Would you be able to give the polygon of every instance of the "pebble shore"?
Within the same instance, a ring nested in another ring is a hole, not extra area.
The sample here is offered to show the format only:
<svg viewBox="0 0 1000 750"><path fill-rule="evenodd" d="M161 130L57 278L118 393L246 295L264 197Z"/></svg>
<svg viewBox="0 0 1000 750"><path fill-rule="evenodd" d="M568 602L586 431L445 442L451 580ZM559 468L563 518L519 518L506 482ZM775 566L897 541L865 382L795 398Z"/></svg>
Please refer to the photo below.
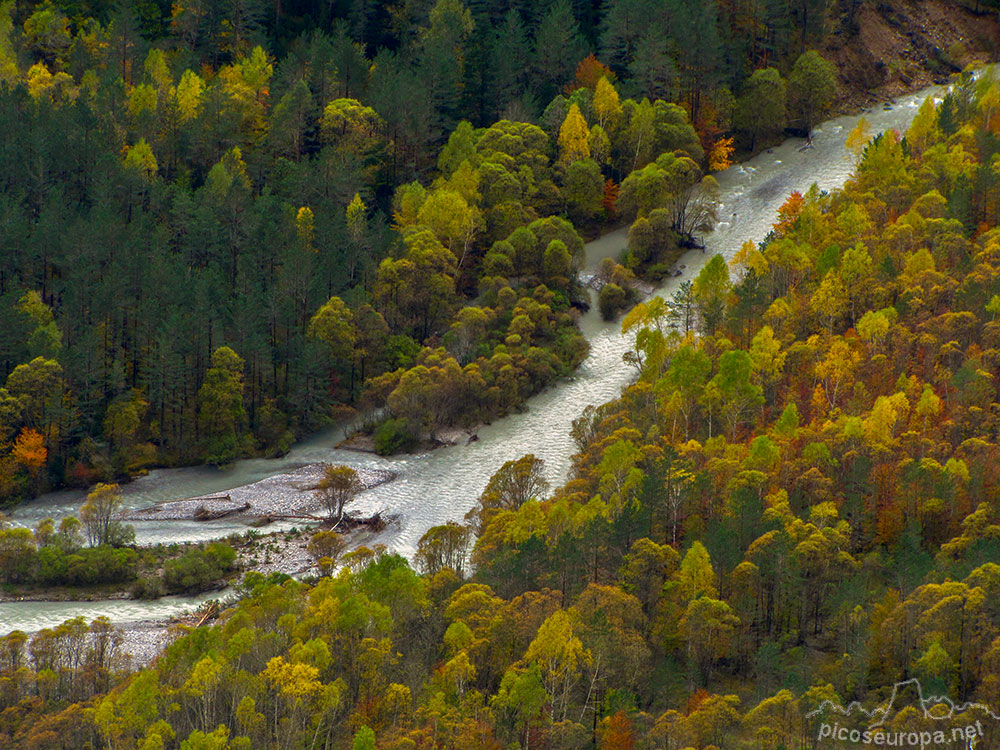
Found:
<svg viewBox="0 0 1000 750"><path fill-rule="evenodd" d="M150 507L123 513L119 518L131 522L158 520L195 520L199 511L212 513L229 510L248 521L303 516L304 527L312 522L311 514L320 512L320 504L315 492L328 464L314 463L221 493L159 503ZM240 551L240 566L246 571L254 570L266 574L279 572L298 577L318 572L313 559L306 550L310 533L294 534L280 530L271 534L262 534L251 547ZM122 637L121 653L135 670L150 664L167 645L184 632L175 620L145 620L115 624ZM365 490L395 479L395 472L357 467L356 472ZM351 533L352 541L362 543L369 533L361 529Z"/></svg>
<svg viewBox="0 0 1000 750"><path fill-rule="evenodd" d="M249 521L265 518L276 518L308 514L320 510L315 491L328 464L312 463L289 472L276 475L220 493L164 502L122 514L122 520L130 522L181 520L199 520L199 514L219 514L236 515ZM395 473L386 470L355 468L365 490L395 479Z"/></svg>
<svg viewBox="0 0 1000 750"><path fill-rule="evenodd" d="M141 669L149 665L162 651L168 645L182 634L182 630L170 621L159 621L152 620L118 625L117 627L122 636L121 652L128 657L131 669Z"/></svg>

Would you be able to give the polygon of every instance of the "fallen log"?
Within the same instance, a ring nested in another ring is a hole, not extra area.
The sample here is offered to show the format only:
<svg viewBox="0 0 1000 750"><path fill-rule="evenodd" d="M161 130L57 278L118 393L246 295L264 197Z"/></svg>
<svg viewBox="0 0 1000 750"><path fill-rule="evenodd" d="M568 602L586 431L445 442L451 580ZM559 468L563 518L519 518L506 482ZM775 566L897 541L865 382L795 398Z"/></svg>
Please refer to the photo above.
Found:
<svg viewBox="0 0 1000 750"><path fill-rule="evenodd" d="M365 527L373 531L380 531L384 529L386 525L386 521L382 517L381 511L377 511L373 515L366 517L357 517L346 515L337 526L344 530L350 530L361 527Z"/></svg>
<svg viewBox="0 0 1000 750"><path fill-rule="evenodd" d="M192 518L196 521L201 522L217 520L235 514L244 513L250 509L250 503L246 502L239 506L235 506L212 509L200 504L195 510ZM224 500L229 500L227 495Z"/></svg>

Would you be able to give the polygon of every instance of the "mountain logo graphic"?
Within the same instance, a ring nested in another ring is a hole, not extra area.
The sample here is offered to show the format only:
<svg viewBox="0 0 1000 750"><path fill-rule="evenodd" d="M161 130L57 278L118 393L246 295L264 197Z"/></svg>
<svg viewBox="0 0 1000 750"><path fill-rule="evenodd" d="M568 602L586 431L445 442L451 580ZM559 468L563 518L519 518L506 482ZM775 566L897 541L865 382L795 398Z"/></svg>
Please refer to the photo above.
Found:
<svg viewBox="0 0 1000 750"><path fill-rule="evenodd" d="M994 720L1000 721L1000 715L994 713L990 707L980 703L972 702L956 704L947 696L925 696L919 679L914 678L894 684L891 696L885 703L870 711L855 700L845 707L830 700L825 700L814 710L806 714L806 718L815 718L829 711L849 717L856 713L867 717L869 731L880 727L906 707L913 706L927 719L946 721L966 712L971 711L981 712Z"/></svg>

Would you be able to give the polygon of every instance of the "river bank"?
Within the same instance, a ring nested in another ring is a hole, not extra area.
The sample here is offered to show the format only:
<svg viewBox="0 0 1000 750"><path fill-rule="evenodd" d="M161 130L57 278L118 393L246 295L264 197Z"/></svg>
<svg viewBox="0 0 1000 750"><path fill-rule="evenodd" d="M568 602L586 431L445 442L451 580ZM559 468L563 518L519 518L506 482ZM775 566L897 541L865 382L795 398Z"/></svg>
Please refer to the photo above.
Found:
<svg viewBox="0 0 1000 750"><path fill-rule="evenodd" d="M981 65L998 60L1000 53L1000 15L984 8L981 13L957 3L940 0L926 0L916 3L899 0L882 0L877 7L866 3L858 4L853 23L829 37L819 52L837 66L839 77L838 96L834 109L836 115L856 114L865 108L904 96L926 87L946 83L949 75L958 72L969 65Z"/></svg>
<svg viewBox="0 0 1000 750"><path fill-rule="evenodd" d="M237 517L254 526L256 522L298 518L309 520L320 520L312 517L320 508L321 502L315 493L329 463L316 462L230 489L223 494L213 493L176 500L162 501L145 508L133 509L122 513L118 518L129 523L152 521L185 521L189 520L206 522L228 517ZM392 471L361 467L355 469L364 491L395 479L396 474Z"/></svg>
<svg viewBox="0 0 1000 750"><path fill-rule="evenodd" d="M571 434L572 422L588 404L599 404L617 397L634 376L621 357L634 346L632 336L621 334L620 323L603 321L595 307L580 317L579 327L591 345L589 356L574 373L530 398L526 409L479 428L477 441L420 454L402 454L388 457L334 448L345 436L343 430L323 433L293 447L283 459L240 461L224 472L200 468L154 472L122 489L127 503L134 508L173 498L209 495L320 461L395 472L397 478L360 494L352 507L358 515L390 509L399 520L366 539L365 545L381 544L405 556L412 556L427 529L451 520L461 521L491 476L503 463L531 453L544 461L544 476L553 487L565 482L571 470L571 457L576 450ZM838 188L847 178L855 165L844 143L858 116L827 120L814 130L812 149L802 152L803 139L790 139L771 151L716 175L720 186L719 216L726 217L705 239L706 251L688 251L678 262L686 266L683 277L665 279L656 292L668 298L684 280L694 278L708 259L718 252L729 261L746 241L760 242L770 229L777 211L791 190L806 191L815 182L822 191ZM164 542L225 537L235 531L246 532L246 526L229 517L207 523L151 521L140 524L144 536ZM24 602L11 611L0 607L0 634L13 627L30 632L81 612L84 607L69 603L59 612L43 603ZM905 131L925 96L941 96L942 89L933 87L899 100L890 112L879 109L866 115L873 134L893 128ZM37 519L74 513L79 507L79 494L49 497L21 510L16 520L27 525ZM628 240L624 227L586 244L585 272L594 270L604 256L616 257ZM126 601L87 610L123 621L121 606L130 620L133 609L145 607L143 620L172 615L171 603ZM276 522L290 529L294 521Z"/></svg>
<svg viewBox="0 0 1000 750"><path fill-rule="evenodd" d="M119 515L119 519L128 522L193 520L207 522L237 515L249 526L258 527L280 521L296 520L307 526L325 523L316 492L328 463L313 463L242 486L233 488L224 495L202 496L158 503L146 508L128 511ZM237 555L234 570L195 588L189 595L218 591L233 583L244 573L253 570L268 574L276 572L297 576L319 572L306 547L310 533L297 528L266 533L251 530L240 536L232 535L227 540ZM153 598L144 587L136 587L151 577L158 579L164 560L183 557L188 550L197 550L203 545L192 543L166 549L160 544L139 546L148 554L158 555L159 562L146 563L133 580L118 584L106 584L84 587L12 587L0 592L0 604L34 602L45 603L80 602L109 604L116 601L157 599L163 584L157 586ZM347 535L358 544L382 527L387 519L376 513L374 519L353 519ZM393 480L396 474L387 470L361 469L356 471L364 491Z"/></svg>
<svg viewBox="0 0 1000 750"><path fill-rule="evenodd" d="M465 445L478 439L478 431L483 425L477 424L466 428L451 428L439 429L432 435L426 436L410 453L422 453L445 447L457 445ZM372 432L360 430L351 434L335 446L334 448L378 455L375 444L374 436Z"/></svg>

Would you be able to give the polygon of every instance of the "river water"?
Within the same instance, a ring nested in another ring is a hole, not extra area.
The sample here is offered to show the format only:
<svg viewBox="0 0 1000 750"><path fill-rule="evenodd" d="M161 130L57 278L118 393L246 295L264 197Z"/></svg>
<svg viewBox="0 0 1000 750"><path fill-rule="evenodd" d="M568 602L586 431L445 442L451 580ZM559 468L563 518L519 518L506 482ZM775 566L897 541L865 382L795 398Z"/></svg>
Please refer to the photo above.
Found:
<svg viewBox="0 0 1000 750"><path fill-rule="evenodd" d="M343 428L328 430L298 444L282 459L249 459L222 470L206 467L157 470L123 487L124 500L129 507L223 491L310 463L323 461L395 471L399 478L360 494L352 508L357 512L389 511L399 518L374 540L411 557L421 536L432 526L464 518L493 473L506 461L531 453L544 460L546 476L554 487L566 480L574 447L570 435L570 424L588 404L597 405L617 397L635 373L621 358L632 345L632 338L621 335L619 322L604 323L595 306L579 320L581 330L591 344L590 354L577 371L530 399L526 410L480 428L477 442L437 449L431 453L383 457L333 448L344 436ZM747 239L758 243L768 232L778 209L792 190L806 191L814 183L826 191L840 187L853 169L853 160L845 147L846 138L861 116L844 116L823 123L813 133L812 148L804 149L805 139L790 139L778 147L716 175L721 189L720 224L705 239L707 251L690 251L680 262L687 266L682 278L669 278L657 293L668 297L684 279L693 279L706 260L719 252L729 260ZM157 601L19 602L0 604L0 635L15 629L33 631L79 615L92 618L103 614L118 622L169 617L191 607L197 600L171 596ZM248 528L240 522L226 519L210 523L155 521L134 523L138 543L174 542L218 538ZM932 87L897 100L891 109L876 108L865 115L873 134L895 128L905 131L926 96L940 97L943 87ZM68 491L48 494L14 511L14 522L30 526L45 517L57 518L78 512L84 492ZM586 244L586 269L593 269L606 256L617 257L626 244L627 231L622 229Z"/></svg>

